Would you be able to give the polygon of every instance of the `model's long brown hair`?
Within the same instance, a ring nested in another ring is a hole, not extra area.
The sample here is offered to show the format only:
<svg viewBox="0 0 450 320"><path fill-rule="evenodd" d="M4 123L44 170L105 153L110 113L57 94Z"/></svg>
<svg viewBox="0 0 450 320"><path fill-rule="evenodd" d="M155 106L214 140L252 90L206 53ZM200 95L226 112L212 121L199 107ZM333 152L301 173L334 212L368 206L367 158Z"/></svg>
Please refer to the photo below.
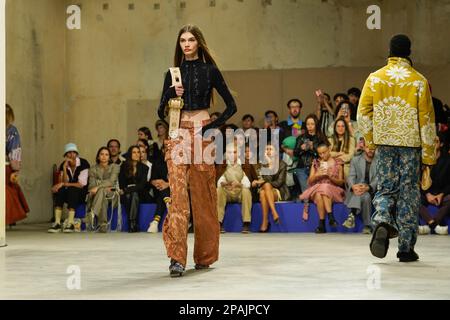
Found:
<svg viewBox="0 0 450 320"><path fill-rule="evenodd" d="M181 49L180 42L181 35L187 32L192 33L196 39L198 43L198 51L199 59L207 63L212 64L217 67L217 65L207 45L204 37L200 29L196 26L191 24L186 24L188 25L183 26L179 32L178 35L175 49L174 64L175 67L180 67L183 61L185 56Z"/></svg>

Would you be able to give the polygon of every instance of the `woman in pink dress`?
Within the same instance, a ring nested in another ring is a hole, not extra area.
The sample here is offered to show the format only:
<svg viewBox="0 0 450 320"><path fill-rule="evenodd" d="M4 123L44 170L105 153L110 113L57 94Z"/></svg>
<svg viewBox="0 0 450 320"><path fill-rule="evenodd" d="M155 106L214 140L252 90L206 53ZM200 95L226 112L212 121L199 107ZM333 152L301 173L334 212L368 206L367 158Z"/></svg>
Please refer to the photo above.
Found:
<svg viewBox="0 0 450 320"><path fill-rule="evenodd" d="M329 146L325 143L320 143L317 149L319 159L314 160L308 180L309 187L300 195L300 199L304 200L308 199L316 204L320 219L319 224L315 231L317 233L325 233L325 215L327 214L330 226L335 228L337 224L332 212L332 206L333 202L344 202L345 193L343 188L345 183L343 175L343 163L338 159L332 159Z"/></svg>

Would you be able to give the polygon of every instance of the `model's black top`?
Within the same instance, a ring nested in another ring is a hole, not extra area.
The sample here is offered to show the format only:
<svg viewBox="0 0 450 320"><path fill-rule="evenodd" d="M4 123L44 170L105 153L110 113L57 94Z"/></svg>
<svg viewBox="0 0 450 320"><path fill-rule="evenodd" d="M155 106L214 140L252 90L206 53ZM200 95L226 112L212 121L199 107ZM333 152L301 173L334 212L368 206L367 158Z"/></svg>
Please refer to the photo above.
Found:
<svg viewBox="0 0 450 320"><path fill-rule="evenodd" d="M189 111L206 109L210 107L212 89L215 88L221 96L226 104L226 108L219 118L214 121L203 128L203 132L210 128L217 128L226 122L237 110L235 102L224 80L222 75L216 66L197 59L190 61L183 61L180 67L182 82L184 89L184 93L182 97L184 101L184 105L183 110ZM164 111L169 99L177 97L174 87L170 87L172 83L170 71L166 73L164 84L160 105L158 110L158 114L161 119L164 119Z"/></svg>

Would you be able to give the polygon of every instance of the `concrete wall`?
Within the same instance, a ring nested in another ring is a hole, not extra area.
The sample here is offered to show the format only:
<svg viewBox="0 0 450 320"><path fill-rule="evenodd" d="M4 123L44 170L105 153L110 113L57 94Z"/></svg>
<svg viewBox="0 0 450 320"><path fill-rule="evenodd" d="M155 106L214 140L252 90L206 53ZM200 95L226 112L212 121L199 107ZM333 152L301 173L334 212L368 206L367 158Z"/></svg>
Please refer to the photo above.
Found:
<svg viewBox="0 0 450 320"><path fill-rule="evenodd" d="M354 85L360 87L369 72L385 63L390 36L400 32L410 34L414 42L412 59L418 64L444 70L450 63L450 42L446 41L450 27L450 1L380 1L382 20L382 30L368 30L366 26L367 6L378 1L361 1L271 0L272 6L261 0L231 1L217 0L214 7L209 7L209 1L185 1L185 8L181 8L182 1L160 1L160 9L154 10L155 1L139 0L124 2L120 1L82 0L82 30L67 31L67 64L70 76L68 84L69 109L66 115L67 137L82 144L86 154L92 157L99 146L112 136L117 137L127 146L136 140L136 128L145 125L153 128L162 85L163 74L172 63L177 32L184 23L195 23L201 27L209 45L216 54L218 62L230 86L237 94L239 113L231 121L239 122L241 114L249 112L256 114L269 107L285 114L284 103L292 96L300 96L311 111L315 106L313 90L320 87L333 94ZM86 120L86 113L98 115L95 123ZM435 93L450 100L446 89ZM220 99L214 110L224 109ZM108 2L109 10L103 10L102 4ZM134 10L128 10L128 3L134 3ZM84 120L83 130L76 130ZM444 75L447 83L450 76Z"/></svg>
<svg viewBox="0 0 450 320"><path fill-rule="evenodd" d="M97 148L113 137L121 139L123 151L136 140L136 128L146 125L153 129L164 73L172 62L177 32L184 23L195 23L201 28L230 86L236 93L239 111L231 121L238 124L243 113L253 113L259 122L265 109L275 109L283 119L286 115L285 101L296 95L304 101L304 115L315 108L313 91L319 87L332 94L352 86L361 86L369 72L383 65L387 56L389 39L395 33L407 33L413 40L413 59L419 70L430 79L435 95L449 102L450 94L448 90L450 61L450 0L392 0L388 1L342 0L216 0L213 8L207 0L164 1L136 0L75 0L9 0L7 13L8 31L8 99L15 108L24 143L24 173L28 174L23 183L33 209L33 217L50 216L47 189L50 180L49 169L51 164L60 160L63 143L70 140L78 144L83 156L92 162ZM65 5L79 3L82 7L82 30L65 30ZM372 4L379 4L382 16L381 30L367 30L366 25L366 8ZM223 110L223 103L219 98L212 110ZM134 10L129 10L128 3L134 3ZM102 9L105 3L109 4L108 10Z"/></svg>
<svg viewBox="0 0 450 320"><path fill-rule="evenodd" d="M21 185L31 209L28 222L49 220L51 215L51 196L49 188L52 180L51 166L55 160L61 159L64 130L64 121L63 108L65 91L64 84L64 43L65 39L64 32L64 2L57 0L8 0L6 4L6 57L7 61L6 72L6 90L7 102L13 107L16 118L16 125L21 135L23 152L23 170L21 176Z"/></svg>

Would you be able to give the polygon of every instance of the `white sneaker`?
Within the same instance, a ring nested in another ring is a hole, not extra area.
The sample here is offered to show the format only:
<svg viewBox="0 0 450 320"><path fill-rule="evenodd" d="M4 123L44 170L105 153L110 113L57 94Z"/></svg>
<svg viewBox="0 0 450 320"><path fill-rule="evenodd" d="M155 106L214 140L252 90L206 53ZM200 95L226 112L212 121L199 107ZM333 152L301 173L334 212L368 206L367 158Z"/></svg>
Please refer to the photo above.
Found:
<svg viewBox="0 0 450 320"><path fill-rule="evenodd" d="M158 228L159 222L155 220L153 221L152 221L147 231L149 233L158 233Z"/></svg>
<svg viewBox="0 0 450 320"><path fill-rule="evenodd" d="M441 226L439 225L434 228L436 229L434 229L437 234L442 235L448 235L448 226Z"/></svg>
<svg viewBox="0 0 450 320"><path fill-rule="evenodd" d="M418 230L420 235L426 235L431 233L431 230L429 226L427 225L420 225Z"/></svg>

